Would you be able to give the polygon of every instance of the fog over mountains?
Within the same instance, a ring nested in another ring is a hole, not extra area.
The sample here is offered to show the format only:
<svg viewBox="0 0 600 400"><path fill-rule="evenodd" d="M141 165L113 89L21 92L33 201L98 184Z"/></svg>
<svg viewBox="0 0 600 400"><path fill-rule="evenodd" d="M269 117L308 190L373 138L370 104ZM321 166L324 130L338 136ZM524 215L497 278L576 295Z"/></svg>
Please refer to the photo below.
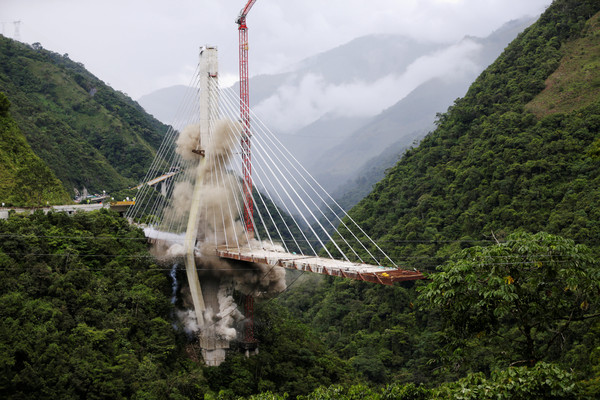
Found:
<svg viewBox="0 0 600 400"><path fill-rule="evenodd" d="M471 83L502 51L516 36L534 21L530 17L507 23L486 38L466 37L458 43L448 44L421 42L405 37L389 35L377 35L361 37L341 46L307 59L279 74L257 76L250 79L250 102L254 111L327 190L341 196L348 191L355 192L347 201L349 207L369 192L372 185L383 176L385 169L393 165L402 151L433 129L436 113L446 111L456 98L463 96ZM166 123L172 123L179 104L189 89L184 86L175 86L154 92L139 99L139 103L151 114Z"/></svg>

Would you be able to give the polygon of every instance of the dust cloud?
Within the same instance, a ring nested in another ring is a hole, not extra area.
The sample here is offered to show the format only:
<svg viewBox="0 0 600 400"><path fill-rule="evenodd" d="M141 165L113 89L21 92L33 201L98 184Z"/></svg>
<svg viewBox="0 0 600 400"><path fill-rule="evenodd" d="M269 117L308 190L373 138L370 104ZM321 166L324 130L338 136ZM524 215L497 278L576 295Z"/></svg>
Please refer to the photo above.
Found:
<svg viewBox="0 0 600 400"><path fill-rule="evenodd" d="M178 310L176 314L187 334L201 332L202 337L212 337L217 341L230 342L238 337L236 325L245 318L238 308L233 295L234 290L243 295L266 298L285 290L285 270L280 267L223 259L213 256L215 245L227 245L231 247L246 247L250 242L239 213L243 209L240 178L231 172L229 166L233 152L239 142L240 123L222 120L216 121L210 140L205 140L199 125L192 125L183 129L177 141L176 151L188 164L189 171L184 176L201 177L201 198L198 210L196 256L196 262L206 307L203 324L199 324L193 309ZM157 237L151 251L161 263L172 265L181 261L184 256L183 238L195 187L193 180L183 180L175 184L170 204L165 209L163 223L166 227L179 225L179 240L173 238L167 239ZM261 248L265 246L252 238L250 245ZM179 294L189 298L189 290L184 287ZM184 299L183 304L192 305L191 299ZM205 150L204 161L198 150Z"/></svg>

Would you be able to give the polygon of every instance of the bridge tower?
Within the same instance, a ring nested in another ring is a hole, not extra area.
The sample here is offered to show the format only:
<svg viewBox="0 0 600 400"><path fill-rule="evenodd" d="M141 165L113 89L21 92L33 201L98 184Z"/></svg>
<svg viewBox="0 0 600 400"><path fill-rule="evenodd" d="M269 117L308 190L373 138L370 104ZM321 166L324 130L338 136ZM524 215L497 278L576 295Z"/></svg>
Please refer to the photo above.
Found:
<svg viewBox="0 0 600 400"><path fill-rule="evenodd" d="M219 309L219 302L217 294L221 285L227 286L228 282L222 282L218 279L210 278L203 278L203 283L199 280L196 262L196 244L198 231L200 206L202 198L204 175L204 164L206 160L206 147L211 139L215 116L219 116L218 103L218 60L216 47L203 47L200 52L200 85L199 98L201 114L200 119L200 139L193 151L201 157L196 173L184 244L186 273L197 321L200 328L199 338L204 360L208 366L219 365L225 358L225 349L229 348L229 342L218 338L214 331L214 324L205 324L203 312L209 307L213 312Z"/></svg>

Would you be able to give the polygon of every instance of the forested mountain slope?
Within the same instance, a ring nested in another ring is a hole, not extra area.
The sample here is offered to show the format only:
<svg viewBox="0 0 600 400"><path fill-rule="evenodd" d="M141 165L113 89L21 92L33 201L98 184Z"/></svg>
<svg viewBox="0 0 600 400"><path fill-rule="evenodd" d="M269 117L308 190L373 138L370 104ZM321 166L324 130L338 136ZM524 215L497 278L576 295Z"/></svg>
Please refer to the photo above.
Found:
<svg viewBox="0 0 600 400"><path fill-rule="evenodd" d="M383 173L374 176L364 175L364 169L379 168L383 171L395 164L399 157L392 158L386 157L386 153L393 149L399 155L412 145L414 141L419 141L429 132L433 130L436 113L443 111L458 97L464 96L469 86L481 71L491 64L502 51L517 35L535 21L529 18L508 22L485 38L466 37L460 42L447 48L447 51L465 46L473 46L473 51L461 56L462 61L471 63L471 68L464 70L455 70L451 63L444 65L447 69L444 75L434 76L420 84L403 98L377 115L354 127L346 136L344 140L326 148L316 150L307 168L325 188L336 188L337 192L343 193L349 190L357 189L363 195L355 200L350 206L355 205L360 199L370 192L374 184L383 178ZM354 189L353 180L358 179L368 180L368 184L363 188L358 185Z"/></svg>
<svg viewBox="0 0 600 400"><path fill-rule="evenodd" d="M26 205L43 205L47 202L56 203L69 202L69 197L60 182L42 160L34 154L27 141L10 114L10 101L0 91L0 203Z"/></svg>
<svg viewBox="0 0 600 400"><path fill-rule="evenodd" d="M0 220L0 389L3 398L70 399L92 398L125 399L133 398L164 399L210 398L207 392L245 395L264 390L279 390L294 394L306 394L320 385L350 381L348 364L336 356L305 326L292 319L282 306L266 302L257 308L255 334L261 345L260 354L251 358L233 349L225 363L220 368L206 367L201 363L200 350L185 332L182 323L175 315L176 309L184 308L185 289L177 285L186 279L182 267L158 264L148 251L148 244L143 232L108 210L85 213L68 214L36 211L33 215L12 215L6 220Z"/></svg>
<svg viewBox="0 0 600 400"><path fill-rule="evenodd" d="M70 60L67 55L61 55L43 49L39 43L32 47L0 36L0 91L4 92L12 103L11 113L35 153L49 166L72 196L74 188L87 188L94 191L122 189L132 185L142 178L152 160L167 127L150 116L126 95L113 89L87 71L83 65Z"/></svg>
<svg viewBox="0 0 600 400"><path fill-rule="evenodd" d="M419 146L408 151L371 193L352 210L351 215L397 260L404 264L430 270L452 253L476 241L492 239L493 232L498 238L516 230L553 232L597 248L600 231L600 161L596 156L600 125L600 86L596 84L600 76L597 58L599 3L594 1L577 2L561 0L554 3L539 20L516 39L505 51L473 84L464 98L458 100L437 122L438 128L425 138ZM573 78L584 74L589 84ZM564 98L568 105L561 105Z"/></svg>
<svg viewBox="0 0 600 400"><path fill-rule="evenodd" d="M62 213L49 213L45 216L40 210L31 216L12 216L7 220L0 220L0 300L0 340L1 358L0 390L5 398L73 399L94 397L117 399L139 397L167 398L169 392L190 396L206 385L199 367L182 356L182 344L169 321L169 299L170 285L167 275L156 266L148 255L143 232L132 228L126 221L104 211L97 213L79 213L73 216ZM186 375L179 374L178 369L186 369Z"/></svg>
<svg viewBox="0 0 600 400"><path fill-rule="evenodd" d="M600 87L594 84L600 76L597 45L600 3L596 1L556 0L535 24L522 33L472 85L466 95L437 120L437 128L416 147L408 151L375 187L372 193L351 210L350 215L400 264L433 273L439 265L453 261L462 249L478 245L488 247L504 240L514 231L536 232L547 231L589 246L594 260L598 258L600 227ZM363 377L376 382L422 382L428 384L455 379L469 372L490 372L523 361L510 352L522 344L505 340L520 332L515 317L497 320L487 304L473 308L492 315L486 325L473 321L473 335L448 352L445 345L457 342L456 332L448 334L442 321L452 317L445 312L424 309L417 291L410 285L386 287L342 280L311 277L285 294L280 300L295 315L321 334L326 343L352 365ZM539 328L534 339L554 337L561 345L542 354L543 359L574 371L579 379L588 379L598 393L598 373L600 365L596 350L600 342L598 321L593 319L595 310L588 319L572 322L568 334ZM516 264L514 277L507 273L495 278L503 289L516 287L515 278L519 270L536 272L553 253L560 253L561 247L535 251L538 259L533 266ZM527 313L542 309L543 289L560 279L549 270L534 286L538 292L517 303ZM489 283L484 272L463 277L459 272L465 265L458 260L453 277L468 293L472 282ZM473 253L460 254L480 262L482 270L499 271L508 261L500 259L497 265L474 258L480 248L473 247ZM465 313L466 303L463 312L455 311L468 322L474 315ZM583 301L576 306L579 312L587 309L587 303ZM570 295L568 288L561 288L560 294L547 297ZM544 235L526 236L533 243ZM491 335L490 329L500 329L500 336ZM558 266L568 262L568 258L559 258ZM563 318L561 329L571 321ZM424 287L428 282L420 282L415 286Z"/></svg>

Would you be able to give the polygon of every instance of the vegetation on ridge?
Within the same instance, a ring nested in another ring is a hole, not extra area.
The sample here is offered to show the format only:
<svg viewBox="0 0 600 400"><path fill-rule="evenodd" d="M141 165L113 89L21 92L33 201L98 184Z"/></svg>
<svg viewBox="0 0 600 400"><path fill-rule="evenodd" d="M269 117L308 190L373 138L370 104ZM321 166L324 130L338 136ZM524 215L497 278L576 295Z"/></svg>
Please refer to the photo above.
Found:
<svg viewBox="0 0 600 400"><path fill-rule="evenodd" d="M362 202L358 204L350 213L392 258L405 265L431 271L451 254L474 244L491 242L493 231L500 239L519 228L531 232L545 231L562 235L595 248L600 245L596 238L600 236L600 164L594 155L595 143L600 131L600 87L593 101L571 106L572 112L553 114L538 118L524 107L545 88L545 81L556 69L564 58L570 56L568 44L584 35L597 35L598 4L592 1L578 2L559 0L554 3L538 21L518 37L505 51L473 84L464 98L457 100L448 112L439 116L437 129L423 140L419 146L406 152L398 163Z"/></svg>
<svg viewBox="0 0 600 400"><path fill-rule="evenodd" d="M581 108L586 105L590 105L597 101L600 83L600 15L596 14L587 23L580 38L564 44L562 50L564 55L557 69L545 82L546 87L539 95L526 105L526 110L531 111L539 117L560 112L567 113Z"/></svg>
<svg viewBox="0 0 600 400"><path fill-rule="evenodd" d="M185 333L169 299L172 294L171 266L157 265L150 253L143 232L108 210L72 215L51 212L45 215L39 210L30 216L12 214L8 220L0 220L0 351L0 392L7 398L65 399L94 398L120 399L125 398L164 399L202 398L205 393L220 393L230 396L251 394L266 390L280 390L295 394L306 394L320 386L349 381L348 366L336 356L305 326L292 319L286 311L275 303L262 304L256 311L256 336L261 342L260 354L249 359L234 350L220 368L205 367L198 361L199 351Z"/></svg>
<svg viewBox="0 0 600 400"><path fill-rule="evenodd" d="M6 221L0 220L0 316L0 370L0 392L11 398L67 399L76 398L109 398L116 399L147 396L149 392L156 398L164 398L170 394L193 395L202 384L200 369L190 361L176 355L183 350L169 321L169 296L170 284L165 273L156 267L147 251L146 240L142 232L129 226L127 222L103 210L102 212L82 213L70 216L65 213L43 213L39 211L30 216L13 215Z"/></svg>
<svg viewBox="0 0 600 400"><path fill-rule="evenodd" d="M47 204L66 203L70 201L69 197L60 182L42 160L34 154L25 138L12 118L10 111L11 104L8 98L0 91L0 172L0 203L7 205L38 206Z"/></svg>
<svg viewBox="0 0 600 400"><path fill-rule="evenodd" d="M71 195L73 188L87 188L91 191L114 191L132 186L144 176L166 131L167 127L144 112L141 107L124 94L114 90L87 71L83 65L70 60L67 54L62 55L43 49L39 42L31 46L0 36L0 88L11 100L13 117L33 150L51 169Z"/></svg>
<svg viewBox="0 0 600 400"><path fill-rule="evenodd" d="M476 246L486 249L497 241L504 243L513 232L529 233L546 232L589 246L591 259L597 259L600 248L600 161L597 143L600 136L600 88L595 88L566 110L538 117L526 108L544 89L546 80L563 64L569 70L573 64L565 64L581 44L597 36L600 3L592 1L556 0L534 25L521 34L473 84L466 95L438 118L437 128L416 147L407 151L372 192L349 213L399 265L432 272L454 255L456 264L447 264L446 269L468 264L472 250L460 251ZM302 284L281 300L295 316L312 326L337 353L350 361L362 376L372 381L436 384L478 372L489 374L528 357L523 353L517 358L515 341L499 340L493 332L519 341L517 316L474 299L473 313L463 315L475 327L482 319L469 318L487 316L488 320L474 336L456 337L446 324L447 310L425 307L411 285L390 288L333 279ZM600 327L597 317L569 323L568 332L562 336L563 323L535 330L535 341L549 340L558 332L560 339L540 358L572 370L577 379L588 380L598 394ZM464 278L486 280L493 267L482 262L477 273L465 274ZM545 292L527 294L524 309L540 307ZM572 310L596 315L582 299ZM558 302L570 296L569 291L549 289ZM501 276L497 290L516 289L504 280L515 275ZM540 282L551 289L557 277L550 274ZM457 267L456 274L446 278L468 285ZM595 263L589 266L594 272L586 284L597 282L597 267ZM591 81L600 78L600 70L587 68Z"/></svg>

